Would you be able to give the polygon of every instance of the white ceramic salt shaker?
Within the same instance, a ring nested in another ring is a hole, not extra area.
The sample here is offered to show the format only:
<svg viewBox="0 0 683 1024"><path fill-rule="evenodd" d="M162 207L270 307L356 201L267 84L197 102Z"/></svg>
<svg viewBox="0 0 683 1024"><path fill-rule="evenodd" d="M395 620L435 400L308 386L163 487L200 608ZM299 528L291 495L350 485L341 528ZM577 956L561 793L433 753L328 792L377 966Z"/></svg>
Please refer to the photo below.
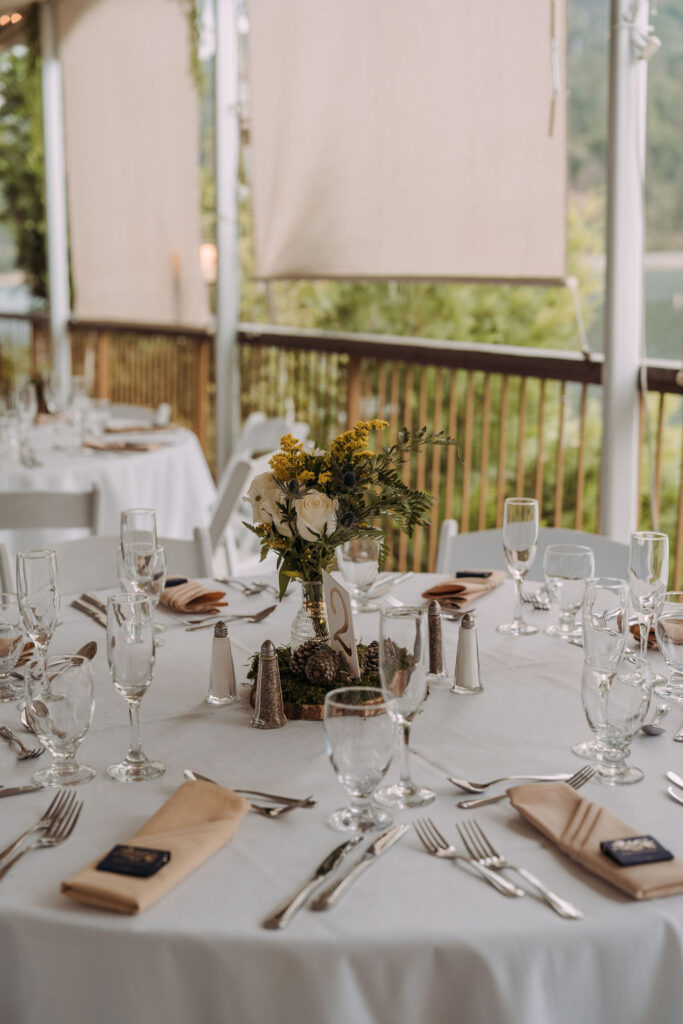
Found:
<svg viewBox="0 0 683 1024"><path fill-rule="evenodd" d="M206 698L207 702L218 707L238 702L240 698L237 691L234 666L227 624L224 620L219 620L214 627L212 647L209 691Z"/></svg>

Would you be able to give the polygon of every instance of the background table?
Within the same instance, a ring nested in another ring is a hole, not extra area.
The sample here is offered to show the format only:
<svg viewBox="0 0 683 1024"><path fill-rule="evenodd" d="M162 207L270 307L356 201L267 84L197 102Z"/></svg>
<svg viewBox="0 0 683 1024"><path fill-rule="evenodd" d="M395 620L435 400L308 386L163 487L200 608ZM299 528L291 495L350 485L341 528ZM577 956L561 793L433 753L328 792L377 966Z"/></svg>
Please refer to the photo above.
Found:
<svg viewBox="0 0 683 1024"><path fill-rule="evenodd" d="M452 863L427 856L412 831L355 884L336 909L326 913L301 912L284 933L264 931L258 922L301 882L342 837L325 826L325 817L345 800L326 757L321 724L296 722L274 732L251 729L246 686L243 704L217 710L206 705L212 630L187 633L166 615L166 643L158 652L154 682L142 705L143 747L169 764L163 779L140 785L117 785L102 776L106 765L124 755L129 737L125 704L113 691L104 656L104 631L68 607L51 646L55 653L73 650L94 636L103 644L95 662L97 703L93 725L79 752L100 774L78 793L86 803L77 830L63 847L29 854L0 884L0 989L4 1024L39 1021L117 1024L125 1020L188 1024L255 1024L275 1020L288 1024L630 1024L680 1024L683 1004L683 896L638 903L584 872L536 833L505 802L474 812L455 808L460 795L445 779L446 773L482 779L513 772L573 771L579 765L568 746L589 734L580 705L581 650L543 636L505 639L494 628L511 610L512 590L508 583L478 603L476 612L484 694L458 697L436 686L414 724L414 776L439 794L427 812L454 842L456 822L476 815L497 845L586 912L584 921L564 921L533 895L509 900ZM249 813L232 841L160 902L134 919L77 906L59 893L60 881L137 830L181 782L187 766L229 785L316 796L318 804L274 821ZM666 718L667 736L633 741L633 760L647 772L640 785L613 789L589 784L582 792L679 853L683 850L683 810L666 796L663 771L681 768L681 746L671 742L683 716L677 709ZM266 638L284 641L297 601L290 596L263 624L230 626L236 665L243 679L247 657ZM0 843L10 840L48 805L48 793L0 799ZM26 782L38 762L18 763L6 746L0 747L0 783ZM395 591L405 601L415 600L429 580L418 576ZM230 591L231 610L265 607L270 597L244 598ZM377 615L359 617L358 635L370 640L377 632ZM445 623L447 657L452 670L458 626ZM525 610L534 621L544 626L553 616ZM5 704L0 720L16 722L16 711ZM396 818L411 822L420 812L401 812Z"/></svg>

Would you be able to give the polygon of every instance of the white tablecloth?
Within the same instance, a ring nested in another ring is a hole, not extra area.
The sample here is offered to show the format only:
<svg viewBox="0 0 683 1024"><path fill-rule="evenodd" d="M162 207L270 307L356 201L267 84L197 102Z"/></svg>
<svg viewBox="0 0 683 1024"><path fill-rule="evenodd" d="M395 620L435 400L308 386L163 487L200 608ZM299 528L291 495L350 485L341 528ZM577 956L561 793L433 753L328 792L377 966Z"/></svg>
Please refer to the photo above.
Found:
<svg viewBox="0 0 683 1024"><path fill-rule="evenodd" d="M96 532L103 535L118 535L121 509L133 507L151 507L156 509L159 536L191 539L194 527L208 525L210 508L216 497L216 489L196 434L183 428L151 433L105 435L105 439L157 443L162 446L158 450L138 452L100 452L85 450L74 455L53 447L55 427L45 424L34 428L31 437L36 454L42 465L36 468L28 468L3 455L0 476L0 491L56 490L65 491L86 490L94 481L100 488L99 519ZM65 539L65 533L45 530L39 537L36 531L2 530L0 521L0 541L6 543L12 555L23 547L35 547Z"/></svg>
<svg viewBox="0 0 683 1024"><path fill-rule="evenodd" d="M503 803L475 812L497 845L586 912L583 921L564 921L533 895L508 900L460 867L427 856L412 831L360 879L335 909L327 913L301 912L284 933L263 931L258 922L304 879L341 837L326 827L324 818L345 800L326 756L320 723L291 723L277 731L251 730L248 703L214 710L203 701L208 682L211 630L188 633L170 623L142 711L144 749L169 764L164 778L147 784L120 786L102 776L106 765L126 752L128 733L126 710L110 683L103 646L95 661L97 703L93 725L79 752L100 774L79 792L86 804L76 833L61 848L29 854L0 884L0 988L3 1024L48 1020L57 1024L118 1024L125 1020L172 1024L260 1024L271 1021L295 1024L680 1024L683 1013L683 896L636 903L565 858ZM512 588L507 584L477 604L477 619L484 694L458 697L435 687L413 727L413 776L436 790L439 798L427 811L451 840L456 842L455 823L475 813L455 808L460 795L445 779L446 773L484 779L508 773L573 771L579 765L568 746L588 733L579 700L582 651L541 635L522 639L503 638L493 628L512 608ZM129 918L81 907L60 894L59 881L136 831L181 782L185 766L232 785L317 797L318 805L273 821L249 813L232 842L143 915ZM633 760L647 772L643 783L614 789L589 784L582 792L679 853L683 852L683 810L665 795L664 769L682 769L682 747L670 741L683 716L678 708L668 716L666 737L633 741ZM289 595L263 624L231 626L236 665L243 676L246 658L265 638L284 639L297 602ZM48 793L0 799L0 846L34 821L48 803ZM93 636L103 642L105 632L67 606L51 647L55 653L73 650ZM6 785L27 781L37 762L17 762L8 747L0 748L0 782ZM414 600L427 582L418 576L397 589L402 600ZM231 608L264 607L269 598L241 598L230 592ZM458 626L445 623L446 647L452 669ZM359 635L370 639L377 630L376 615L359 618ZM5 705L0 720L16 722L16 711ZM541 625L552 616L527 611ZM420 813L397 814L409 822Z"/></svg>

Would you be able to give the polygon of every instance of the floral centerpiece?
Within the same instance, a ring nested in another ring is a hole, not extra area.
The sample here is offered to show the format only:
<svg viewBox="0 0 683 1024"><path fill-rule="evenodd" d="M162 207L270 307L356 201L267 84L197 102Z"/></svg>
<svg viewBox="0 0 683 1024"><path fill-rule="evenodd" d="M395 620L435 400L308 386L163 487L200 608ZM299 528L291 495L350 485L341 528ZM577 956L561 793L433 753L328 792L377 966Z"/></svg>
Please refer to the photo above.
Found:
<svg viewBox="0 0 683 1024"><path fill-rule="evenodd" d="M270 459L270 471L254 478L247 495L253 511L253 524L245 524L260 538L262 559L272 550L277 554L281 599L292 580L301 580L304 586L304 616L312 624L308 632L304 629L298 642L309 636L323 637L326 633L321 577L322 570L331 570L336 564L336 547L354 538L383 536L376 520L385 515L391 516L401 531L411 536L416 527L427 523L426 516L433 500L430 495L407 486L400 477L406 460L426 445L452 445L456 443L442 432L430 433L424 428L413 433L405 429L399 431L396 443L374 452L367 446L371 431L383 430L388 424L377 419L360 422L352 429L338 436L327 449L309 448L291 435L281 437L281 450Z"/></svg>

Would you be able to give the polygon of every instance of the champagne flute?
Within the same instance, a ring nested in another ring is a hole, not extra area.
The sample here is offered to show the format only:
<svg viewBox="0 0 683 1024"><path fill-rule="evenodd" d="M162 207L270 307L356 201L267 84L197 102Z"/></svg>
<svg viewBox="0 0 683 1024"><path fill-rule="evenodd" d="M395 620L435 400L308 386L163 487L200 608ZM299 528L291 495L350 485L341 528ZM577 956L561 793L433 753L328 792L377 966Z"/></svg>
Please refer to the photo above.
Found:
<svg viewBox="0 0 683 1024"><path fill-rule="evenodd" d="M657 613L655 627L659 649L670 672L670 679L662 685L655 686L656 695L677 701L683 701L683 592L671 591L666 593Z"/></svg>
<svg viewBox="0 0 683 1024"><path fill-rule="evenodd" d="M144 559L136 560L136 567L124 558L120 548L118 555L118 575L121 586L125 592L145 594L149 598L153 612L158 605L165 586L167 571L166 551L163 546L157 544L151 560ZM156 634L163 632L165 628L162 624L154 623L154 630ZM157 646L162 646L163 639L157 638Z"/></svg>
<svg viewBox="0 0 683 1024"><path fill-rule="evenodd" d="M497 631L508 636L517 636L537 634L538 628L524 621L522 609L522 589L523 581L530 569L535 556L539 529L539 512L537 500L528 498L513 497L506 499L504 507L503 541L504 551L509 571L513 578L515 586L515 608L512 621L498 626Z"/></svg>
<svg viewBox="0 0 683 1024"><path fill-rule="evenodd" d="M423 609L402 606L382 610L380 622L379 653L379 676L388 714L400 727L400 741L401 753L399 782L378 791L375 795L376 802L390 808L412 808L431 803L435 798L435 793L414 783L411 777L409 765L409 741L411 724L427 693L428 655L427 622Z"/></svg>
<svg viewBox="0 0 683 1024"><path fill-rule="evenodd" d="M149 575L151 565L157 545L157 536L156 515L154 509L142 508L133 508L121 511L120 526L121 552L123 560L126 564L128 573L132 579L139 575Z"/></svg>
<svg viewBox="0 0 683 1024"><path fill-rule="evenodd" d="M327 751L339 782L349 791L349 806L336 811L327 819L330 826L339 831L365 832L390 826L392 816L373 805L372 793L386 773L395 748L395 728L379 688L353 687L336 688L326 694L324 708L324 729Z"/></svg>
<svg viewBox="0 0 683 1024"><path fill-rule="evenodd" d="M552 604L559 608L559 622L549 626L543 631L548 635L566 639L579 638L582 634L581 624L576 620L583 603L587 578L594 575L594 554L590 547L571 544L548 545L545 552L543 564L545 584Z"/></svg>
<svg viewBox="0 0 683 1024"><path fill-rule="evenodd" d="M652 686L647 666L640 663L627 665L623 663L616 672L604 672L585 662L582 678L582 701L587 720L597 739L598 753L598 769L592 781L606 785L619 785L636 783L645 776L642 770L627 763L630 741L639 730L646 716L650 703Z"/></svg>
<svg viewBox="0 0 683 1024"><path fill-rule="evenodd" d="M669 549L668 536L663 533L640 531L631 534L629 552L629 589L632 607L638 620L641 662L647 667L647 643L657 610L667 590L669 567ZM657 686L665 684L666 680L661 676L653 676L653 681Z"/></svg>
<svg viewBox="0 0 683 1024"><path fill-rule="evenodd" d="M380 540L376 537L352 538L336 549L338 566L345 580L350 586L353 608L360 613L379 610L379 605L368 600L367 593L377 580L379 568Z"/></svg>
<svg viewBox="0 0 683 1024"><path fill-rule="evenodd" d="M120 593L109 597L107 604L107 648L109 665L115 689L127 701L131 727L131 740L128 755L122 762L108 766L107 774L118 782L136 782L155 778L164 773L166 767L163 762L150 760L144 753L141 746L139 716L141 700L152 682L154 663L154 636L151 604L149 598L143 594Z"/></svg>
<svg viewBox="0 0 683 1024"><path fill-rule="evenodd" d="M52 765L33 774L32 783L45 786L77 785L88 782L97 774L91 766L79 764L75 761L75 752L91 724L94 706L94 693L91 660L79 655L49 657L44 664L38 657L28 665L25 675L26 715L30 726L39 739L52 753L54 760Z"/></svg>
<svg viewBox="0 0 683 1024"><path fill-rule="evenodd" d="M56 628L60 604L60 590L56 554L53 550L43 549L35 549L17 553L16 567L18 603L24 620L27 634L33 641L38 655L44 663L47 657L48 646Z"/></svg>
<svg viewBox="0 0 683 1024"><path fill-rule="evenodd" d="M23 687L19 684L12 682L10 676L23 651L25 639L25 626L16 595L8 593L0 593L0 702L4 702L17 699L21 694Z"/></svg>

